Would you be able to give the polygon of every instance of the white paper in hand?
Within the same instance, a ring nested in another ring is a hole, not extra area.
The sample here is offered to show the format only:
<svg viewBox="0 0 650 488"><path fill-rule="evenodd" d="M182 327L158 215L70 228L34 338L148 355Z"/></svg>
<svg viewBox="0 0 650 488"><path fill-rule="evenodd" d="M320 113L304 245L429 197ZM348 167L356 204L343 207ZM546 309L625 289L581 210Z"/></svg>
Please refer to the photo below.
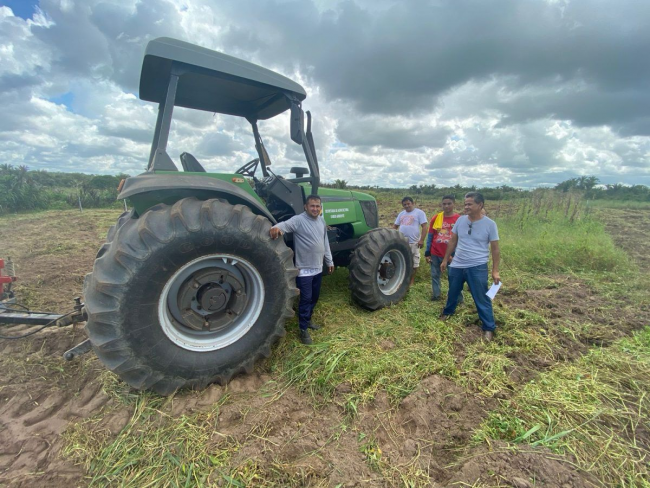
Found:
<svg viewBox="0 0 650 488"><path fill-rule="evenodd" d="M502 284L501 280L498 284L492 284L492 285L486 294L492 301L496 295Z"/></svg>

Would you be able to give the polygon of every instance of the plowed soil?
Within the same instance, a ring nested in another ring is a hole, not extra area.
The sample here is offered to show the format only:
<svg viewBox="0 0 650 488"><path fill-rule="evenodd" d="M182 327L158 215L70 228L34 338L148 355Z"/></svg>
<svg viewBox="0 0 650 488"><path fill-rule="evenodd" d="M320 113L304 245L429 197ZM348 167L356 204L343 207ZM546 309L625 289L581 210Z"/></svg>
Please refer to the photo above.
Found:
<svg viewBox="0 0 650 488"><path fill-rule="evenodd" d="M265 396L264 386L278 378L258 369L254 374L234 379L227 387L212 386L201 392L180 392L166 405L167 413L175 417L208 409L228 393L228 401L222 405L210 443L212 448L234 441L240 446L231 463L251 461L259 465L282 465L292 484L334 486L390 486L402 484L400 473L410 473L432 486L470 486L475 485L529 487L535 486L558 487L601 486L598 480L577 470L569 457L560 457L542 448L509 450L503 445L470 447L472 431L497 405L498 399L481 396L441 376L431 375L395 407L382 392L350 422L342 403L348 387L342 384L332 402L316 406L312 398L290 388L279 398ZM106 412L93 428L102 435L114 438L128 423L134 408L119 404L102 389L101 375L107 373L92 353L72 362L63 361L62 354L85 338L81 325L62 329L48 329L23 340L0 340L0 486L87 486L87 472L61 455L64 444L61 434L73 423ZM49 310L60 313L72 309L72 298L80 294L84 275L92 269L93 260L108 227L120 212L104 211L90 215L61 211L0 221L0 257L11 256L19 265L17 295L33 309ZM599 334L581 338L578 349L573 342L555 353L568 361L578 357L592 344L606 345L629 332L650 323L650 310L623 309L624 318L617 328L610 327L610 315L599 309L608 306L595 292L575 278L561 276L553 287L503 296L505 305L537 311L551 323L566 319L603 324ZM611 229L622 248L628 250L641 266L648 270L647 254L636 249L644 249L650 226L641 212L625 211L643 224L627 228L624 236L617 234L621 227L613 221ZM522 384L550 366L547 356L514 357L516 367L510 372L513 384ZM478 333L477 328L467 328L467 336L458 340L458 356L462 361L463 343ZM18 325L0 333L17 335L33 329ZM373 449L382 451L373 466Z"/></svg>

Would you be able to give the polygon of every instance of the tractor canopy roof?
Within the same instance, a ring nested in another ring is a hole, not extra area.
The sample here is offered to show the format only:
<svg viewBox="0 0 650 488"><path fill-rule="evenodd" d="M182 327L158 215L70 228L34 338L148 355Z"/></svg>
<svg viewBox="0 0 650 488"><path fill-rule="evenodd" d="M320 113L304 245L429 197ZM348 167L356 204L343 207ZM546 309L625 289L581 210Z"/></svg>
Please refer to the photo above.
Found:
<svg viewBox="0 0 650 488"><path fill-rule="evenodd" d="M201 110L264 120L277 115L290 108L291 104L285 95L289 95L302 102L306 97L306 92L302 86L286 77L251 63L218 52L177 40L163 37L150 41L146 49L141 73L139 95L142 100L160 103L165 101L171 73L180 74L174 105Z"/></svg>

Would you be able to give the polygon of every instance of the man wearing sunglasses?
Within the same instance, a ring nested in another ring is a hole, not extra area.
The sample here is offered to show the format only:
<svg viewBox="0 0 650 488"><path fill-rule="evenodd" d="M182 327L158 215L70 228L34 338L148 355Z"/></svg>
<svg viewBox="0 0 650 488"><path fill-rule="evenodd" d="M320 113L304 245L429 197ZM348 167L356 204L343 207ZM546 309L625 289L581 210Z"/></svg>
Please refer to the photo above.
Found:
<svg viewBox="0 0 650 488"><path fill-rule="evenodd" d="M446 305L440 317L443 321L454 313L464 284L467 281L478 312L484 333L483 338L488 342L492 340L495 328L495 323L491 300L486 294L488 287L488 264L490 250L492 254L492 279L495 284L500 283L499 267L500 257L498 229L495 222L488 217L482 214L484 203L483 195L478 192L470 192L465 195L464 205L465 215L461 216L452 230L452 235L440 267L443 273L446 269L451 255L455 252L453 260L449 266L449 291Z"/></svg>

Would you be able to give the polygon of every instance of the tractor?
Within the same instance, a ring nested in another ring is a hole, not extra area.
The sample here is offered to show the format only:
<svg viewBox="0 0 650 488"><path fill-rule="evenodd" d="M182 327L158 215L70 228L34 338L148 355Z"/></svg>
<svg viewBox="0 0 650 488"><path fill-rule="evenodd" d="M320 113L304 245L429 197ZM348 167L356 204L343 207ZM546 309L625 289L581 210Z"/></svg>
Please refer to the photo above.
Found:
<svg viewBox="0 0 650 488"><path fill-rule="evenodd" d="M251 372L257 359L270 356L273 344L285 334L284 322L293 315L293 300L297 296L291 234L273 241L269 234L271 226L302 212L307 195L320 195L335 266L349 267L349 286L354 301L371 311L396 303L406 295L414 264L407 240L394 229L379 228L377 200L365 193L321 187L319 166L311 129L312 116L301 108L307 92L299 84L275 72L219 52L169 38L158 38L147 43L141 72L139 98L158 104L158 113L146 173L123 180L118 197L130 205L111 228L84 283L86 330L90 345L104 365L133 387L169 394L180 388L201 388L210 383L226 384L235 374ZM181 172L166 150L175 106L245 118L250 125L257 157L231 173L211 173L189 152L180 153ZM289 110L291 140L303 150L307 167L292 167L286 176L275 174L257 124Z"/></svg>

